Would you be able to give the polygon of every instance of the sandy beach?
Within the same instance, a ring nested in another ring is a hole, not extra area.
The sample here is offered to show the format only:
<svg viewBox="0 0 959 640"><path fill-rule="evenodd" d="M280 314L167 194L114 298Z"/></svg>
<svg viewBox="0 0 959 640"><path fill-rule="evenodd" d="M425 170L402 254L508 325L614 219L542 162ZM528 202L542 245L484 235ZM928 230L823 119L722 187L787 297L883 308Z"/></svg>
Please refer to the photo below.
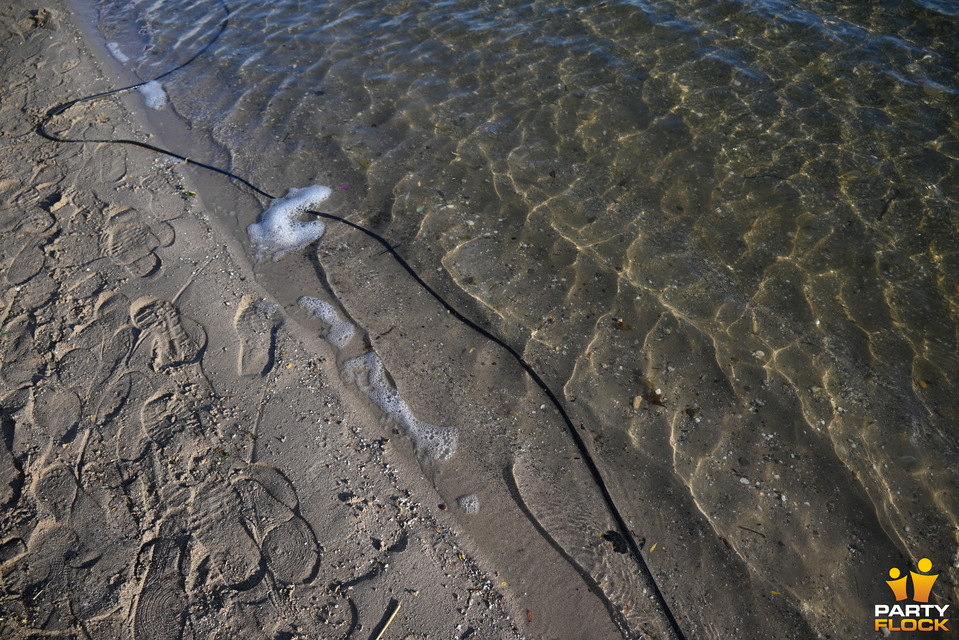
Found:
<svg viewBox="0 0 959 640"><path fill-rule="evenodd" d="M335 239L284 256L284 261L344 263L350 276L332 278L329 289L365 292L351 311L377 321L335 340L329 323L297 302L308 292L284 284L284 262L251 261L252 250L234 229L218 228L206 207L231 202L262 209L268 204L171 158L124 144L51 142L36 134L36 126L51 107L126 84L109 70L110 59L89 48L77 17L62 3L8 10L2 17L5 91L2 106L2 266L5 280L0 335L3 344L0 551L0 636L177 640L189 638L616 638L635 631L670 638L669 627L630 560L601 535L615 527L605 511L546 502L552 511L533 513L523 499L554 479L534 480L543 458L555 463L556 449L521 446L522 460L504 457L515 442L495 443L485 424L506 419L544 443L555 426L539 393L503 352L463 326L407 279L373 243L361 247L361 268ZM135 139L156 143L135 93L72 106L50 124L64 138ZM541 523L575 512L603 565L584 566ZM455 465L443 462L454 450L431 454L410 430L415 425L454 423L460 427ZM406 422L370 392L378 375L397 397L417 398ZM350 375L350 364L376 353L388 354L387 367L405 372L398 382L381 364ZM599 502L581 468L565 480ZM624 588L621 601L606 595L607 579ZM508 400L494 397L505 385L514 388ZM579 459L567 445L558 459ZM410 327L392 332L398 321L411 318ZM258 282L270 282L274 298Z"/></svg>
<svg viewBox="0 0 959 640"><path fill-rule="evenodd" d="M212 227L192 189L169 159L120 145L51 144L33 132L41 114L55 104L115 86L87 53L65 5L47 4L5 10L0 19L3 49L2 152L0 235L3 277L0 388L2 407L0 554L0 635L4 638L326 638L373 637L389 624L382 638L522 638L529 620L504 599L503 580L460 541L452 511L419 474L402 436L390 430L373 405L344 397L331 346L290 324ZM138 125L116 100L106 100L67 114L100 135L142 135Z"/></svg>
<svg viewBox="0 0 959 640"><path fill-rule="evenodd" d="M870 636L873 604L888 601L887 572L931 555L941 576L933 599L954 603L959 560L954 554L955 475L949 337L929 342L929 371L892 383L915 354L878 322L867 346L853 321L875 305L875 296L834 283L819 254L845 256L845 235L865 235L906 209L906 191L878 191L867 202L885 206L875 220L832 207L839 196L817 177L771 178L734 165L723 203L733 212L748 200L788 224L793 211L827 211L795 228L804 234L845 219L844 231L822 232L831 244L803 249L773 224L755 246L704 228L702 240L750 258L717 268L681 239L693 201L658 193L656 174L687 163L653 151L694 147L699 133L627 144L615 189L596 195L562 185L587 179L606 147L556 172L553 150L517 143L517 158L493 125L408 121L375 103L348 75L330 74L291 109L286 95L246 95L210 128L173 107L205 100L187 75L151 90L111 94L166 59L144 48L135 66L65 0L0 9L0 434L0 638L118 640L515 639L845 638ZM588 216L569 229L509 201L507 182L526 200L578 211L586 199L609 219ZM257 187L148 149L106 141L123 139L156 145L257 180ZM264 123L287 117L316 130L289 142ZM205 42L230 12L221 6L202 8ZM303 213L313 206L389 237L381 243L357 227ZM612 269L628 228L637 236L623 268ZM206 77L231 63L222 52L202 60ZM556 83L557 105L587 98ZM490 169L468 163L472 143L490 158ZM36 130L46 121L52 134L87 143L50 141ZM260 164L257 145L242 146L245 134L274 153ZM422 99L414 85L406 108L415 115ZM408 258L419 282L389 252ZM510 205L526 217L520 225L508 218Z"/></svg>

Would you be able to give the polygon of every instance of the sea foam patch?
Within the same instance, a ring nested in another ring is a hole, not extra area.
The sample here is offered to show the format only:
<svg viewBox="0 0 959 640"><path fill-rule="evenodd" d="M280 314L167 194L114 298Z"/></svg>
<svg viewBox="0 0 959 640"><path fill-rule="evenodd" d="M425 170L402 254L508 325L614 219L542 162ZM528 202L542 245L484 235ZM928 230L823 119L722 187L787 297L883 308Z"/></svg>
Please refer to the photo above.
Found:
<svg viewBox="0 0 959 640"><path fill-rule="evenodd" d="M257 255L272 254L275 261L288 252L303 248L321 237L326 230L323 221L316 220L305 222L299 221L295 218L304 211L325 201L331 193L330 187L316 185L303 188L291 188L284 198L275 199L267 210L262 213L258 222L251 225L246 230L257 251Z"/></svg>
<svg viewBox="0 0 959 640"><path fill-rule="evenodd" d="M127 55L125 55L121 49L119 44L115 42L109 42L106 46L115 59L122 63L127 63L130 59Z"/></svg>
<svg viewBox="0 0 959 640"><path fill-rule="evenodd" d="M406 402L388 380L382 361L373 351L344 362L344 377L355 384L384 412L402 426L413 441L417 449L430 459L445 460L451 458L455 452L459 433L455 427L433 425L422 421L415 417Z"/></svg>
<svg viewBox="0 0 959 640"><path fill-rule="evenodd" d="M164 107L167 103L167 95L160 82L153 80L138 87L138 90L144 98L146 105L150 108L158 110Z"/></svg>
<svg viewBox="0 0 959 640"><path fill-rule="evenodd" d="M325 337L334 347L341 348L346 345L356 332L353 324L341 318L333 305L321 299L304 296L297 301L300 306L329 325L329 329Z"/></svg>
<svg viewBox="0 0 959 640"><path fill-rule="evenodd" d="M464 513L471 514L477 514L480 510L480 499L474 494L466 494L468 495L463 495L457 498L457 504Z"/></svg>

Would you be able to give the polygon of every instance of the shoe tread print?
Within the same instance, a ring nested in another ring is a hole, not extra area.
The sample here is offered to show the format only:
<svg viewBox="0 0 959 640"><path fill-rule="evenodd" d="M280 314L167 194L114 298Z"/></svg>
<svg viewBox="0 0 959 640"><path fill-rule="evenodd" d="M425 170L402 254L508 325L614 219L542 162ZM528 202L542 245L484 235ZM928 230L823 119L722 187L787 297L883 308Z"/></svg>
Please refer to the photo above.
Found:
<svg viewBox="0 0 959 640"><path fill-rule="evenodd" d="M299 513L299 502L292 484L280 471L267 465L253 464L246 468L236 481L241 487L244 495L256 516L255 527L259 534L261 547L269 569L277 580L289 584L303 584L313 579L319 569L320 559L320 549L311 527Z"/></svg>
<svg viewBox="0 0 959 640"><path fill-rule="evenodd" d="M200 358L207 339L203 329L195 322L181 315L176 306L171 301L145 296L134 301L130 308L130 316L133 324L153 340L153 351L151 365L154 371L161 371L195 362Z"/></svg>
<svg viewBox="0 0 959 640"><path fill-rule="evenodd" d="M183 634L186 618L188 601L181 569L181 548L173 539L162 538L151 543L149 566L137 600L133 625L134 637L138 640L183 640Z"/></svg>

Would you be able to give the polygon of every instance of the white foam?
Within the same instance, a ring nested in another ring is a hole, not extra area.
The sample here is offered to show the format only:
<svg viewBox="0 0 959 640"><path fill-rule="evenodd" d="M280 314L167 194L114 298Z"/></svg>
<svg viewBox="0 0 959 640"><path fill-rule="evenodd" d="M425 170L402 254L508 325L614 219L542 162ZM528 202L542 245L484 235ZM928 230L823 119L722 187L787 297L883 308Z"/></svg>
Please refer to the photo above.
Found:
<svg viewBox="0 0 959 640"><path fill-rule="evenodd" d="M267 210L262 213L258 222L250 225L247 229L248 235L257 249L257 257L271 253L275 261L288 252L303 248L320 238L325 231L324 222L317 220L302 222L295 219L302 212L325 201L332 192L328 187L316 185L304 188L291 188L284 198L275 199Z"/></svg>
<svg viewBox="0 0 959 640"><path fill-rule="evenodd" d="M303 296L298 301L299 305L328 324L330 328L325 337L334 347L343 348L355 334L355 328L353 324L340 318L334 306L326 301L316 298Z"/></svg>
<svg viewBox="0 0 959 640"><path fill-rule="evenodd" d="M153 80L138 87L138 90L144 98L146 105L150 108L157 110L162 109L167 103L167 95L160 82Z"/></svg>
<svg viewBox="0 0 959 640"><path fill-rule="evenodd" d="M467 514L475 514L479 512L480 508L480 502L478 497L474 494L467 494L457 498L457 504L462 511Z"/></svg>
<svg viewBox="0 0 959 640"><path fill-rule="evenodd" d="M459 433L455 427L433 425L422 421L415 417L406 402L388 380L381 360L373 351L344 362L344 377L355 384L384 412L402 426L413 441L417 449L430 459L445 460L451 458L455 452Z"/></svg>
<svg viewBox="0 0 959 640"><path fill-rule="evenodd" d="M114 42L109 42L106 46L115 59L122 63L128 62L131 59L123 53L121 49L119 44Z"/></svg>

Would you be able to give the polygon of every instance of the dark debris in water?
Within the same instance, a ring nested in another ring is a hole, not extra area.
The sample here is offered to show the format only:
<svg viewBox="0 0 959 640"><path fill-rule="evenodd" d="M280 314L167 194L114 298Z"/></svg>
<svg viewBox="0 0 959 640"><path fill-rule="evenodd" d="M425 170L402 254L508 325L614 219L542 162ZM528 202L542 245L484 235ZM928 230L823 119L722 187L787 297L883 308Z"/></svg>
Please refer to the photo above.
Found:
<svg viewBox="0 0 959 640"><path fill-rule="evenodd" d="M663 396L661 389L657 388L654 383L645 377L641 381L644 387L647 402L651 405L666 407L664 394Z"/></svg>
<svg viewBox="0 0 959 640"><path fill-rule="evenodd" d="M603 534L602 533L602 538L611 544L614 552L624 554L628 553L629 549L625 538L618 532L614 530L610 530Z"/></svg>

